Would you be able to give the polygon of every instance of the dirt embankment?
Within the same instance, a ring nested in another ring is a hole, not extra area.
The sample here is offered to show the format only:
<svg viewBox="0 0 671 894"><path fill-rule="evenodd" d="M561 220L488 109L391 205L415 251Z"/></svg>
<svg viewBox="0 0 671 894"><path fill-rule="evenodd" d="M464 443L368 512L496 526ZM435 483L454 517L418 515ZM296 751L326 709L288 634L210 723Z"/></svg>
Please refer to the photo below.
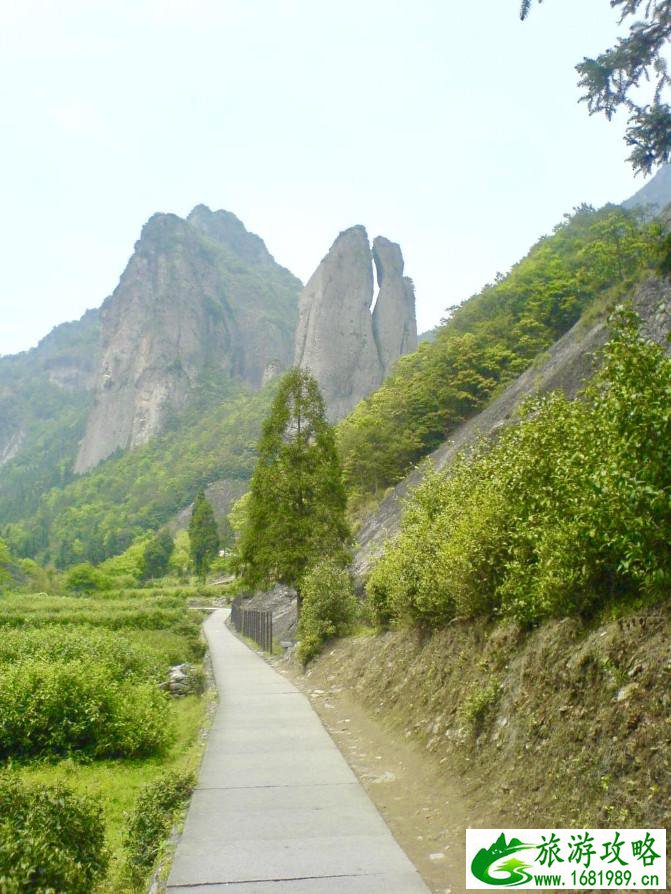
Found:
<svg viewBox="0 0 671 894"><path fill-rule="evenodd" d="M513 625L499 627L457 623L430 636L406 630L336 642L299 680L397 836L434 891L463 889L463 840L465 827L671 827L671 608L658 606L588 627L571 619L552 622L528 633Z"/></svg>

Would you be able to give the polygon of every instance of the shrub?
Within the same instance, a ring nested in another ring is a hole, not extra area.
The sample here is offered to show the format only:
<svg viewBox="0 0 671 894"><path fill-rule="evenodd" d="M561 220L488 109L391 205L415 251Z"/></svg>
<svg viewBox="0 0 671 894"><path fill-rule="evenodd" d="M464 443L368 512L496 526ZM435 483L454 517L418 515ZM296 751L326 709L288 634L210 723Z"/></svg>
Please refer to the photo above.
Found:
<svg viewBox="0 0 671 894"><path fill-rule="evenodd" d="M106 577L97 569L88 563L82 563L72 567L66 578L66 586L69 591L76 593L91 593L108 588L109 583Z"/></svg>
<svg viewBox="0 0 671 894"><path fill-rule="evenodd" d="M493 446L483 442L470 456L462 455L446 473L427 475L406 508L400 533L387 547L368 580L367 591L372 613L380 624L390 620L437 627L455 617L508 615L530 625L550 616L592 613L608 600L666 593L671 577L671 420L668 409L671 398L671 360L662 346L641 339L635 315L620 310L600 371L578 400L568 401L560 392L529 401L522 409L520 423L504 432Z"/></svg>
<svg viewBox="0 0 671 894"><path fill-rule="evenodd" d="M121 553L108 558L101 562L97 569L107 577L115 588L136 587L142 576L145 547L147 542L147 535L143 535L136 539Z"/></svg>
<svg viewBox="0 0 671 894"><path fill-rule="evenodd" d="M305 664L318 653L323 643L330 637L345 635L351 631L357 612L357 603L350 575L337 561L331 559L320 562L306 574L301 587L302 605L298 628L299 645L298 654L301 661Z"/></svg>
<svg viewBox="0 0 671 894"><path fill-rule="evenodd" d="M474 688L465 699L460 708L460 715L475 731L479 730L487 717L492 714L499 700L501 693L501 685L497 679L492 678L488 683Z"/></svg>
<svg viewBox="0 0 671 894"><path fill-rule="evenodd" d="M97 758L141 756L161 751L168 739L168 709L167 698L154 683L120 682L107 665L78 660L52 662L30 657L14 665L6 665L0 678L0 756L14 756L82 752Z"/></svg>
<svg viewBox="0 0 671 894"><path fill-rule="evenodd" d="M130 874L134 879L139 880L146 876L154 865L164 841L168 836L179 812L186 806L195 785L195 773L170 771L144 786L139 795L132 813L129 818L127 831L124 843L127 854L127 866Z"/></svg>
<svg viewBox="0 0 671 894"><path fill-rule="evenodd" d="M184 612L184 595L167 596L144 591L133 591L127 594L115 592L96 595L96 598L51 596L12 596L3 598L0 620L0 628L36 626L71 625L87 625L114 630L120 630L125 628L180 631L198 635L200 621L195 612Z"/></svg>
<svg viewBox="0 0 671 894"><path fill-rule="evenodd" d="M0 890L7 894L67 892L71 894L89 894L105 873L108 857L104 842L104 826L101 808L89 799L76 795L65 786L26 785L9 772L0 772Z"/></svg>
<svg viewBox="0 0 671 894"><path fill-rule="evenodd" d="M36 658L50 663L76 660L93 663L104 664L114 678L120 681L129 679L152 680L159 682L162 677L160 664L154 654L131 643L122 636L107 630L99 630L83 627L62 626L46 628L13 629L5 631L0 639L0 663L16 663L28 658Z"/></svg>
<svg viewBox="0 0 671 894"><path fill-rule="evenodd" d="M168 572L170 559L174 550L174 541L168 530L162 529L145 544L142 562L142 578L147 579L155 579L165 576Z"/></svg>

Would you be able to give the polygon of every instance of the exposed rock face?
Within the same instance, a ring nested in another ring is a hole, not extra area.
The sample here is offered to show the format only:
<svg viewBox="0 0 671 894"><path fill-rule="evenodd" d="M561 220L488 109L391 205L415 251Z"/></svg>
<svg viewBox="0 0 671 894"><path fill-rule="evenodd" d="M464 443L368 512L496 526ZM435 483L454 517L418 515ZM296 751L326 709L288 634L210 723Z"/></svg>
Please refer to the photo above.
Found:
<svg viewBox="0 0 671 894"><path fill-rule="evenodd" d="M327 406L329 418L333 421L343 418L363 398L379 386L399 355L417 347L413 288L411 282L403 276L403 261L399 246L381 237L375 240L375 248L372 256L366 231L363 226L355 226L341 233L305 287L299 300L299 319L295 343L294 364L311 369L318 382ZM375 311L370 313L374 290L372 257L375 261L380 289Z"/></svg>
<svg viewBox="0 0 671 894"><path fill-rule="evenodd" d="M276 263L259 237L247 232L242 223L227 211L212 212L201 204L184 220L172 214L157 214L145 225L132 257L114 293L102 307L103 353L97 380L95 402L74 468L82 474L118 449L134 448L162 430L169 415L182 411L205 375L226 376L260 388L265 371L273 362L283 369L290 363L300 281Z"/></svg>
<svg viewBox="0 0 671 894"><path fill-rule="evenodd" d="M10 429L8 425L7 428L0 437L0 467L8 462L16 456L20 450L25 438L25 430L22 428Z"/></svg>
<svg viewBox="0 0 671 894"><path fill-rule="evenodd" d="M340 234L302 292L299 302L299 320L296 337L295 364L311 369L319 384L331 419L340 419L366 394L382 382L382 368L374 337L370 309L373 293L373 280L370 249L365 229L358 225Z"/></svg>
<svg viewBox="0 0 671 894"><path fill-rule="evenodd" d="M403 275L404 263L400 246L379 235L373 242L373 258L375 265L379 290L373 313L373 330L383 368L383 376L387 376L398 357L417 350L417 335L414 287L412 281Z"/></svg>

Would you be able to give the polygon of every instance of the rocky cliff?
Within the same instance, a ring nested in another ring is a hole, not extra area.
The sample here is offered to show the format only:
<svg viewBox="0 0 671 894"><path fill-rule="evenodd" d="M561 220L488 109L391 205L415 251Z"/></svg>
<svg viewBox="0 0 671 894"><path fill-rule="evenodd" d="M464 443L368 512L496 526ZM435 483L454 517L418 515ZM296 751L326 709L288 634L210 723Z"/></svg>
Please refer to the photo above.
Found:
<svg viewBox="0 0 671 894"><path fill-rule="evenodd" d="M299 301L299 316L293 363L310 369L318 381L327 406L329 418L333 421L343 418L359 401L379 386L397 359L404 353L414 350L417 344L414 291L411 281L403 275L403 259L399 246L382 237L377 237L371 249L365 227L355 226L340 234L302 292ZM379 291L375 307L371 310L374 294L373 261L376 267Z"/></svg>
<svg viewBox="0 0 671 894"><path fill-rule="evenodd" d="M269 372L285 368L291 361L297 297L302 284L290 273L275 262L260 237L248 232L234 214L197 206L185 220L171 214L155 214L144 227L139 241L115 292L102 305L103 352L95 388L95 398L74 470L83 474L117 450L141 445L163 428L169 416L184 410L204 379L230 378L258 389Z"/></svg>

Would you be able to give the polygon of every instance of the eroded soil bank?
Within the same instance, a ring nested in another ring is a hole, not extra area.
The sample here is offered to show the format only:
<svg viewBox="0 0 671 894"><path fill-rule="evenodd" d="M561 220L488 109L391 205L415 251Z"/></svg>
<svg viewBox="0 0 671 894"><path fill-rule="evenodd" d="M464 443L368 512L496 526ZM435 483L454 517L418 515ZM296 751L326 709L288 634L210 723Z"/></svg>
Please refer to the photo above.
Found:
<svg viewBox="0 0 671 894"><path fill-rule="evenodd" d="M305 673L283 666L309 694L317 710L388 822L391 829L434 892L464 890L464 831L466 827L670 827L671 812L671 619L668 607L657 607L589 626L568 618L527 632L513 625L490 627L459 622L430 636L407 630L353 638L333 644Z"/></svg>

